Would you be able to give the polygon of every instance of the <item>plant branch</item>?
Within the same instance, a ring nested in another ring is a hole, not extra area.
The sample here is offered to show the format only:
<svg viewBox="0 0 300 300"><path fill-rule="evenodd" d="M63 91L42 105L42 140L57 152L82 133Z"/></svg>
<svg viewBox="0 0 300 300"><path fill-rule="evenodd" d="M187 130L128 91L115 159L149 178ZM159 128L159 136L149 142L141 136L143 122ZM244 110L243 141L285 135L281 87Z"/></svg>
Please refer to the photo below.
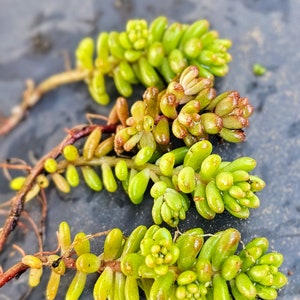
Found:
<svg viewBox="0 0 300 300"><path fill-rule="evenodd" d="M63 72L52 76L46 79L37 86L35 88L33 80L27 80L26 84L27 86L23 94L21 103L12 109L12 114L8 117L3 119L0 129L0 136L9 133L12 129L18 125L25 116L26 112L32 107L41 99L43 95L52 90L62 85L75 82L81 81L88 77L89 72L85 70L75 69L69 71Z"/></svg>
<svg viewBox="0 0 300 300"><path fill-rule="evenodd" d="M5 272L1 274L0 275L0 288L6 284L8 282L14 278L17 278L26 271L29 267L26 265L20 262L13 266Z"/></svg>
<svg viewBox="0 0 300 300"><path fill-rule="evenodd" d="M26 265L20 262L19 262L1 274L0 272L0 288L10 281L14 278L19 278L28 268L29 270L29 266ZM120 261L103 261L101 266L99 270L99 273L103 272L103 271L107 266L111 268L114 272L120 272L121 268ZM64 258L64 262L65 262L67 268L72 269L76 268L75 267L75 263L74 259L70 258Z"/></svg>
<svg viewBox="0 0 300 300"><path fill-rule="evenodd" d="M19 262L10 268L6 271L0 274L0 288L4 286L8 282L14 278L18 278L21 274L25 272L29 267L21 262ZM70 255L74 246L73 243L69 250L69 251L59 259L63 259L67 268L72 269L76 268L75 265L75 261ZM107 265L115 271L119 271L121 270L119 261L102 261L101 265L98 272L102 272ZM44 264L50 266L49 264L48 254L52 254L56 252L56 250L53 252L39 252L34 255L39 258ZM107 235L111 231L109 230L88 235L84 238L91 239Z"/></svg>
<svg viewBox="0 0 300 300"><path fill-rule="evenodd" d="M54 148L40 159L36 164L30 171L22 188L17 192L15 196L11 198L11 208L10 213L8 217L5 222L0 234L0 250L1 252L9 235L15 228L22 212L24 208L25 197L32 187L35 182L36 177L41 173L44 167L44 162L49 158L57 158L61 153L63 149L66 145L75 143L79 139L88 135L95 127L99 126L104 133L111 133L115 131L116 127L115 125L80 125L75 127L68 131L68 135Z"/></svg>
<svg viewBox="0 0 300 300"><path fill-rule="evenodd" d="M121 157L109 156L102 156L104 157L97 158L95 157L90 160L86 160L82 157L80 157L75 161L72 163L76 166L100 166L104 163L106 163L112 167L115 167L118 162L121 161L125 161L128 168L131 169L133 168L139 171L143 169L148 168L156 174L159 175L163 175L157 165L151 163L147 163L141 166L137 166L132 158ZM68 161L67 160L63 160L58 163L58 171L64 170L67 166L68 165ZM174 170L174 174L178 173L180 171Z"/></svg>

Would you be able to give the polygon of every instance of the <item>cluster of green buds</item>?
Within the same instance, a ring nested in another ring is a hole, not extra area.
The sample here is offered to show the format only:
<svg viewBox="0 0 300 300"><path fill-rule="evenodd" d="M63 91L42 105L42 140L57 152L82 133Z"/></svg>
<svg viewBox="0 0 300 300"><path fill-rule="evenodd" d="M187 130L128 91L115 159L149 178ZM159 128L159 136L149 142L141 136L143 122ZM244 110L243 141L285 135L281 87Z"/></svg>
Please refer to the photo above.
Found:
<svg viewBox="0 0 300 300"><path fill-rule="evenodd" d="M231 40L219 38L218 32L214 30L209 30L209 22L203 19L196 21L190 25L176 22L169 25L167 17L161 16L152 21L149 25L146 20L140 19L127 21L126 31L119 32L115 31L100 33L95 44L92 38L84 38L79 44L76 50L77 68L89 71L90 74L86 80L91 95L95 101L103 105L109 103L109 97L106 91L105 80L106 75L113 77L117 91L126 98L132 94L132 84L142 83L146 87L156 86L160 89L164 87L164 82L170 82L188 66L193 64L198 66L202 77L213 79L214 75L223 77L228 71L228 64L231 60L231 56L227 51L231 46Z"/></svg>

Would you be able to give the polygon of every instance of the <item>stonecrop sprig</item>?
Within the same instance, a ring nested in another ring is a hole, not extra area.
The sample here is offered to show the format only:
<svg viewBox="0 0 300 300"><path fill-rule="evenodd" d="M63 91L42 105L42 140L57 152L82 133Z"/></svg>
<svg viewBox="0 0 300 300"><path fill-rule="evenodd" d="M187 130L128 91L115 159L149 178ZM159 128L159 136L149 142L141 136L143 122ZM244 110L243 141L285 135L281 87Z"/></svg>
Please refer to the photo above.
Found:
<svg viewBox="0 0 300 300"><path fill-rule="evenodd" d="M83 38L79 43L75 52L76 68L50 76L36 86L32 80L26 81L26 86L21 103L13 108L11 116L0 119L0 136L10 132L22 119L28 110L38 102L44 94L62 85L80 81L86 81L89 93L96 102L102 105L108 105L110 98L106 89L105 80L107 76L112 77L117 90L122 96L127 97L131 95L135 84L142 84L146 87L154 86L161 90L188 66L193 65L198 66L201 77L213 80L214 76L225 76L229 69L228 64L231 60L231 55L227 52L231 45L231 40L220 38L217 31L209 29L210 25L208 21L204 19L199 20L189 25L177 22L170 24L165 16L159 16L150 23L143 19L132 19L127 22L125 31L119 32L115 31L107 32L101 32L95 41L90 37Z"/></svg>
<svg viewBox="0 0 300 300"><path fill-rule="evenodd" d="M62 150L63 155L62 159L47 158L44 163L44 167L25 197L26 202L38 194L41 188L46 188L49 184L49 180L53 181L57 189L63 193L69 193L71 189L79 185L82 179L88 187L96 192L100 192L103 188L112 193L117 191L120 182L132 203L139 204L143 201L147 187L152 185L150 193L154 200L152 211L153 220L157 224L164 222L173 227L177 226L180 220L184 220L192 200L198 212L204 219L213 219L216 214L221 214L226 210L238 218L249 218L250 209L259 207L260 201L256 193L262 190L265 186L265 182L260 178L249 173L256 167L256 161L250 157L241 157L232 161L223 161L220 155L212 153L213 145L207 140L198 141L190 147L182 146L161 155L157 158L151 146L144 146L132 159L120 156L111 156L113 149L113 140L109 138L101 141L101 131L99 127L95 127L87 137L81 150L74 145L66 145ZM11 187L21 189L26 179L25 177L17 177L11 181Z"/></svg>
<svg viewBox="0 0 300 300"><path fill-rule="evenodd" d="M108 147L109 151L100 156L95 155L97 149L107 142L99 140L100 128L96 127L86 139L81 152L75 145L66 145L63 149L63 158L58 160L51 158L45 159L44 168L36 179L32 187L25 196L25 201L29 201L39 193L40 189L48 187L50 179L61 193L68 193L82 181L91 189L96 192L100 192L103 188L110 192L116 192L119 187L119 182L131 201L137 205L143 201L147 188L151 185L150 194L153 198L152 216L154 223L159 224L164 222L173 227L177 226L180 221L186 219L186 213L193 202L199 214L206 219L213 219L216 214L221 214L226 210L235 217L242 218L248 218L250 214L250 209L260 207L260 201L256 193L265 188L265 182L260 178L249 173L256 167L256 161L250 157L241 157L232 161L223 161L220 155L211 153L213 148L211 142L204 140L198 142L190 147L184 146L175 149L162 155L153 162L149 162L149 157L138 157L140 150L133 159L124 157L108 156L112 150L112 144ZM27 178L18 176L10 182L12 188L21 189ZM94 151L90 154L86 150L92 140ZM97 143L93 142L95 137L97 137Z"/></svg>
<svg viewBox="0 0 300 300"><path fill-rule="evenodd" d="M243 246L241 250L238 249L241 243L241 235L238 230L231 228L212 234L205 234L201 228L195 227L181 233L175 232L174 238L168 229L154 225L148 227L141 225L136 227L127 238L119 228L114 228L107 232L90 235L80 232L72 237L68 223L63 221L59 226L58 237L60 253L51 254L25 255L22 259L22 264L29 268L28 282L31 287L35 287L40 283L40 279L43 274L43 269L49 267L51 271L45 293L46 300L55 300L63 276L67 272L73 272L74 276L66 293L65 300L78 300L85 287L88 275L94 273L100 273L94 284L93 294L94 300L111 299L139 299L143 294L147 300L162 299L193 299L198 300L205 299L222 300L237 299L277 299L278 290L287 284L287 278L279 269L283 261L283 255L277 251L268 252L269 242L265 237L257 237ZM90 239L106 235L102 252L96 253L91 253Z"/></svg>
<svg viewBox="0 0 300 300"><path fill-rule="evenodd" d="M173 80L168 84L167 88L160 92L156 87L147 88L143 95L143 99L133 103L130 109L131 114L129 117L128 106L124 104L124 98L117 99L115 112L116 111L120 114L116 116L116 123L121 121L122 127L118 128L114 142L114 148L116 152L131 151L136 146L140 149L147 146L151 147L154 151L162 148L166 149L172 142L172 138L182 139L187 146L190 146L196 142L203 139L208 139L210 135L218 135L225 140L235 143L241 142L245 140L245 134L243 129L249 125L249 119L253 112L253 107L249 102L247 98L242 98L237 91L227 91L216 96L216 92L213 88L213 81L200 77L199 68L196 66L189 66L182 72L178 78Z"/></svg>
<svg viewBox="0 0 300 300"><path fill-rule="evenodd" d="M120 183L133 204L140 204L143 200L147 188L154 184L150 192L154 200L152 215L155 224L166 223L171 226L177 226L180 220L184 220L191 203L195 203L196 208L200 215L206 219L212 219L226 210L238 218L248 218L251 208L259 207L260 201L256 193L265 187L264 181L258 177L249 173L256 167L256 160L245 156L230 162L223 162L220 156L212 153L212 143L208 140L210 136L216 135L229 142L241 142L245 140L244 126L248 125L253 109L247 98L243 98L235 91L224 92L217 96L210 79L200 77L199 68L195 66L189 66L175 79L170 82L165 90L160 91L155 87L146 88L142 99L134 102L130 107L125 98L119 97L111 111L106 125L89 125L73 128L65 140L41 159L28 176L18 176L11 181L11 187L18 191L12 202L11 212L1 232L0 249L4 244L4 240L15 226L20 215L20 207L23 207L25 202L39 195L41 189L47 189L51 180L60 192L68 193L82 182L95 192L99 192L104 188L110 192L116 192ZM76 140L82 140L77 145Z"/></svg>
<svg viewBox="0 0 300 300"><path fill-rule="evenodd" d="M96 102L105 105L110 101L105 86L105 75L113 77L116 88L122 96L127 97L131 95L133 90L132 85L140 82L146 87L156 86L159 90L165 86L165 82L169 83L189 65L197 65L202 77L212 79L216 76L225 76L228 71L228 64L231 60L231 56L227 51L231 46L231 40L219 38L218 31L209 29L209 21L202 19L189 25L176 22L169 25L167 17L161 16L152 21L149 25L145 19L129 20L126 25L126 30L121 32L101 32L96 41L89 37L83 39L79 44L76 50L76 60L78 69L87 70L91 73L86 80L91 95Z"/></svg>

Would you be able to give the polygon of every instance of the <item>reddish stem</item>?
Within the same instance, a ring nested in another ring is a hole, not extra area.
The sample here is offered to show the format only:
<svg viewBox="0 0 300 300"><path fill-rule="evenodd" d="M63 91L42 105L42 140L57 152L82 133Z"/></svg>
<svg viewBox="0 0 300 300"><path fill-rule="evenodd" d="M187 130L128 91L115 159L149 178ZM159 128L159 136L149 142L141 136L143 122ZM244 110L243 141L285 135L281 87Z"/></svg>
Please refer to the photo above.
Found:
<svg viewBox="0 0 300 300"><path fill-rule="evenodd" d="M66 145L75 143L78 140L88 135L95 127L99 126L103 133L111 133L115 132L116 125L82 125L74 128L68 131L68 135L54 148L48 153L42 157L30 171L23 186L11 200L11 209L8 218L7 218L0 234L0 252L1 252L9 235L15 228L22 212L24 208L25 197L28 192L32 187L35 182L36 177L43 171L44 165L45 160L49 158L57 158L61 153L63 149Z"/></svg>
<svg viewBox="0 0 300 300"><path fill-rule="evenodd" d="M5 272L1 274L0 275L0 288L4 286L7 283L14 278L17 278L23 274L30 267L20 262L10 268ZM107 266L111 268L114 272L120 272L121 268L120 261L104 261L101 266L99 270L99 273L103 272L103 271ZM67 268L70 269L76 269L75 262L76 261L72 258L67 257L63 259ZM43 261L46 257L41 257L39 258Z"/></svg>
<svg viewBox="0 0 300 300"><path fill-rule="evenodd" d="M4 286L5 284L14 278L17 278L26 271L29 267L26 265L20 262L21 263L18 263L9 269L5 272L1 274L0 275L0 288Z"/></svg>

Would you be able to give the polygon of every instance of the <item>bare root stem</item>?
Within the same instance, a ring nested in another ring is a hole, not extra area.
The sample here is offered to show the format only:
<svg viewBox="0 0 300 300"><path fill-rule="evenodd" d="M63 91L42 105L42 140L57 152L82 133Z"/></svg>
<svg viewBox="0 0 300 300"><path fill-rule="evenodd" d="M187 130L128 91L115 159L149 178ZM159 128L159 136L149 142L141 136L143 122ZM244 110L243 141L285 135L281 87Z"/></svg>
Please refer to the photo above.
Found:
<svg viewBox="0 0 300 300"><path fill-rule="evenodd" d="M35 87L34 82L30 79L26 81L26 89L24 90L21 103L13 108L10 116L6 118L2 118L0 122L0 136L9 133L12 129L18 125L25 116L26 112L32 107L37 104L44 94L62 85L75 82L81 81L88 77L89 72L85 70L74 69L72 70L57 74L50 77L45 80Z"/></svg>
<svg viewBox="0 0 300 300"><path fill-rule="evenodd" d="M45 161L49 158L57 158L61 153L63 149L66 145L75 143L78 140L88 135L95 127L99 126L104 133L113 133L116 129L116 125L81 125L76 127L69 130L67 136L54 148L40 159L36 164L30 171L23 186L16 194L16 195L9 200L11 203L11 207L10 212L1 231L0 236L0 250L1 252L10 233L13 231L17 224L21 214L24 208L25 197L32 187L35 182L36 177L43 171Z"/></svg>

